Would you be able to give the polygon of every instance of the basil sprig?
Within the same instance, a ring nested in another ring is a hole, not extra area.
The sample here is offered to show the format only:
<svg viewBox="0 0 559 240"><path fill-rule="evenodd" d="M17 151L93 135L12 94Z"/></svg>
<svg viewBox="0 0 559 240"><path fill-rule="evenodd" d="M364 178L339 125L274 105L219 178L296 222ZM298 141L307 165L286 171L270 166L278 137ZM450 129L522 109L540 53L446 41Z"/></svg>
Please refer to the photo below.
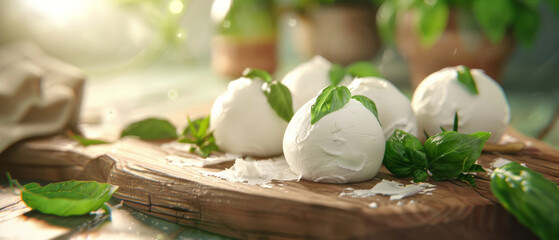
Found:
<svg viewBox="0 0 559 240"><path fill-rule="evenodd" d="M475 95L479 95L478 89L474 79L472 75L471 74L470 70L467 66L461 65L457 67L457 78L460 83L464 86L465 86L468 91L472 94Z"/></svg>
<svg viewBox="0 0 559 240"><path fill-rule="evenodd" d="M110 213L110 208L105 204L119 187L104 183L100 183L93 181L76 181L74 180L49 184L43 187L37 183L30 183L22 186L8 175L12 187L14 183L20 189L22 201L31 208L47 214L51 214L59 216L70 216L87 214L100 208L104 208L106 212Z"/></svg>
<svg viewBox="0 0 559 240"><path fill-rule="evenodd" d="M455 118L453 131L446 131L429 137L423 146L418 138L400 129L396 129L392 135L387 139L383 162L387 169L397 177L413 177L415 182L421 182L425 181L430 173L434 180L444 180L457 178L459 180L466 182L475 187L475 180L472 173L479 172L486 172L483 168L475 163L481 154L484 144L490 138L490 133L484 132L479 132L471 134L465 134L457 132L458 124L458 115L455 113Z"/></svg>
<svg viewBox="0 0 559 240"><path fill-rule="evenodd" d="M247 68L243 73L243 77L254 79L260 79L265 82L263 92L267 98L268 103L278 116L287 122L289 122L294 114L291 94L288 88L279 81L272 80L272 78L269 73L264 70Z"/></svg>
<svg viewBox="0 0 559 240"><path fill-rule="evenodd" d="M335 86L339 85L341 81L345 78L345 76L349 74L350 76L357 77L380 77L379 72L376 67L369 62L365 61L360 61L351 64L345 68L339 64L332 64L332 65L329 71L329 78L330 84Z"/></svg>
<svg viewBox="0 0 559 240"><path fill-rule="evenodd" d="M154 118L148 118L143 120L135 122L131 124L121 132L121 137L130 136L136 136L144 140L154 140L175 139L178 137L176 128L168 121L164 119Z"/></svg>
<svg viewBox="0 0 559 240"><path fill-rule="evenodd" d="M548 180L540 174L515 162L511 162L499 168L495 169L491 176L491 189L493 193L506 210L514 215L518 221L530 229L542 239L559 239L559 191L556 184Z"/></svg>
<svg viewBox="0 0 559 240"><path fill-rule="evenodd" d="M69 129L66 133L68 137L69 137L76 141L81 145L84 146L97 145L104 144L108 144L109 142L102 140L96 139L92 139L81 136L74 133L70 130Z"/></svg>
<svg viewBox="0 0 559 240"><path fill-rule="evenodd" d="M315 102L311 107L311 124L314 124L322 118L330 113L334 112L344 107L350 100L350 99L354 99L362 103L364 107L374 114L378 121L378 113L375 102L370 99L364 96L360 95L351 96L351 93L348 88L344 86L340 86L330 85L322 90L318 96Z"/></svg>
<svg viewBox="0 0 559 240"><path fill-rule="evenodd" d="M204 118L200 118L193 121L187 116L188 126L184 129L182 138L177 141L181 143L185 143L194 144L189 150L190 152L195 153L203 157L208 157L212 151L219 151L219 147L216 145L214 135L213 137L213 132L208 132L209 127L210 115Z"/></svg>

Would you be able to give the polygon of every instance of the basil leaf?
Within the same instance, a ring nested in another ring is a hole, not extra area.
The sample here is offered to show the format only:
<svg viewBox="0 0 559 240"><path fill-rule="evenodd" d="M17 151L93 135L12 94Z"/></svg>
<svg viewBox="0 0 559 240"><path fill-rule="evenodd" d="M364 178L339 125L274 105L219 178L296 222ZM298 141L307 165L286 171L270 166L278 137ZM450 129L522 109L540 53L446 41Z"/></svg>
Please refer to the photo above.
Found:
<svg viewBox="0 0 559 240"><path fill-rule="evenodd" d="M59 216L69 216L86 214L99 209L109 200L118 187L109 184L90 181L73 181L69 181L49 184L43 187L36 183L25 184L21 190L21 196L26 205L31 208L47 214L53 214Z"/></svg>
<svg viewBox="0 0 559 240"><path fill-rule="evenodd" d="M480 156L485 141L490 137L490 133L484 132L479 132L471 134L464 134L452 131L445 132L429 137L424 145L425 150L429 164L428 168L435 180L441 180L453 178L470 169L471 167Z"/></svg>
<svg viewBox="0 0 559 240"><path fill-rule="evenodd" d="M341 65L337 64L333 64L330 69L329 72L329 78L331 85L337 86L345 77L346 75L346 71Z"/></svg>
<svg viewBox="0 0 559 240"><path fill-rule="evenodd" d="M455 112L453 124L453 131L458 132L459 120L458 114L459 113Z"/></svg>
<svg viewBox="0 0 559 240"><path fill-rule="evenodd" d="M89 139L79 135L72 133L74 132L68 131L67 132L67 136L68 136L79 143L80 145L85 146L95 145L104 144L108 144L109 142L103 140L93 139Z"/></svg>
<svg viewBox="0 0 559 240"><path fill-rule="evenodd" d="M473 165L469 168L470 169L463 171L468 173L481 172L486 172L484 168L481 166L477 164L471 164Z"/></svg>
<svg viewBox="0 0 559 240"><path fill-rule="evenodd" d="M472 0L472 8L475 17L477 21L480 25L484 32L493 43L497 43L502 40L507 31L507 27L514 21L514 15L516 11L514 5L514 1L506 0Z"/></svg>
<svg viewBox="0 0 559 240"><path fill-rule="evenodd" d="M553 0L547 0L547 2L548 4L555 13L557 15L559 15L559 1Z"/></svg>
<svg viewBox="0 0 559 240"><path fill-rule="evenodd" d="M473 77L472 76L470 70L467 66L461 65L457 67L457 78L460 83L467 88L468 91L474 95L479 95L476 84Z"/></svg>
<svg viewBox="0 0 559 240"><path fill-rule="evenodd" d="M265 84L264 89L264 94L266 95L268 102L273 110L275 111L278 116L287 122L289 122L294 114L293 106L292 101L292 97L289 89L279 81L273 81L273 82Z"/></svg>
<svg viewBox="0 0 559 240"><path fill-rule="evenodd" d="M248 68L243 71L243 77L249 78L254 80L254 79L258 78L267 83L271 82L272 81L272 77L271 76L266 70L256 69Z"/></svg>
<svg viewBox="0 0 559 240"><path fill-rule="evenodd" d="M475 188L477 188L477 186L475 180L475 176L471 174L459 174L457 177L457 179L461 181L466 183Z"/></svg>
<svg viewBox="0 0 559 240"><path fill-rule="evenodd" d="M361 61L350 64L346 69L347 73L352 76L355 77L380 77L380 75L378 69L371 63L367 61Z"/></svg>
<svg viewBox="0 0 559 240"><path fill-rule="evenodd" d="M343 86L338 86L330 85L322 90L317 98L315 103L311 107L311 124L315 123L323 117L330 113L334 112L340 109L348 103L351 97L351 94L347 87Z"/></svg>
<svg viewBox="0 0 559 240"><path fill-rule="evenodd" d="M360 95L357 95L350 97L363 104L363 106L369 110L370 112L374 114L378 121L378 113L376 105L374 101L365 96ZM379 123L380 125L380 122Z"/></svg>
<svg viewBox="0 0 559 240"><path fill-rule="evenodd" d="M168 121L163 119L155 118L149 118L131 124L121 132L121 137L130 136L136 136L144 140L152 140L175 139L178 137L176 132L176 128Z"/></svg>
<svg viewBox="0 0 559 240"><path fill-rule="evenodd" d="M428 47L432 46L445 30L448 18L449 12L449 8L445 1L441 0L431 0L432 4L422 4L419 10L419 14L417 27L420 34L420 41L424 47Z"/></svg>
<svg viewBox="0 0 559 240"><path fill-rule="evenodd" d="M397 9L395 1L384 1L379 8L376 17L377 25L379 33L384 43L391 44L395 42L394 38L395 38L396 21Z"/></svg>
<svg viewBox="0 0 559 240"><path fill-rule="evenodd" d="M559 239L559 191L556 184L548 180L542 175L515 162L511 162L499 168L495 169L491 177L491 189L493 193L506 210L515 216L517 220L530 229L538 236L542 239Z"/></svg>
<svg viewBox="0 0 559 240"><path fill-rule="evenodd" d="M218 146L215 143L215 139L213 135L213 132L207 133L208 128L209 130L210 115L204 118L200 118L192 122L188 116L187 117L188 125L183 132L183 137L177 141L181 143L186 143L196 145L190 148L190 152L195 153L203 157L208 157L212 151L220 151Z"/></svg>
<svg viewBox="0 0 559 240"><path fill-rule="evenodd" d="M427 177L427 171L428 161L425 154L423 145L421 143L418 138L400 129L396 129L392 135L387 139L383 161L383 163L388 170L397 177L408 177L413 176L415 182L423 182Z"/></svg>
<svg viewBox="0 0 559 240"><path fill-rule="evenodd" d="M530 46L533 42L538 30L539 22L539 16L537 10L526 6L522 7L516 8L516 12L515 19L513 27L515 38L519 40L522 44L526 46Z"/></svg>

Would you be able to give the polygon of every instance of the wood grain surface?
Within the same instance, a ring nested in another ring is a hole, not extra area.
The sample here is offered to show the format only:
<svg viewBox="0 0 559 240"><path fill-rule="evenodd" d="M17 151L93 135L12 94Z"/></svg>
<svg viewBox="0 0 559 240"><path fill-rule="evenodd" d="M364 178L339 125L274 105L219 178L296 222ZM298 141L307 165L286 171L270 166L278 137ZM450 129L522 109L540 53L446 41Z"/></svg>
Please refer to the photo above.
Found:
<svg viewBox="0 0 559 240"><path fill-rule="evenodd" d="M478 174L477 179L478 188L472 188L461 182L455 181L431 182L437 186L432 195L418 194L396 201L389 201L388 196L376 196L365 198L355 198L348 196L338 196L349 187L356 189L370 189L382 179L396 180L404 184L409 184L411 179L397 179L383 168L375 178L366 182L350 184L322 184L303 180L299 181L273 182L271 189L244 183L235 183L199 173L203 171L220 171L232 165L232 162L204 168L196 167L175 167L164 158L169 155L185 156L189 154L162 148L159 142L146 142L135 139L123 139L113 144L82 147L62 135L51 137L33 139L18 143L0 155L1 170L11 172L15 178L48 181L59 181L72 179L95 180L120 186L114 196L132 208L167 220L236 238L304 239L467 239L536 239L534 235L519 223L498 204L489 187L489 174ZM499 158L525 163L528 167L541 173L554 182L559 182L559 152L540 141L523 136L509 128L506 136L518 144L507 147L488 148L477 162L487 169L492 169L492 163ZM368 207L373 202L378 204L377 208Z"/></svg>

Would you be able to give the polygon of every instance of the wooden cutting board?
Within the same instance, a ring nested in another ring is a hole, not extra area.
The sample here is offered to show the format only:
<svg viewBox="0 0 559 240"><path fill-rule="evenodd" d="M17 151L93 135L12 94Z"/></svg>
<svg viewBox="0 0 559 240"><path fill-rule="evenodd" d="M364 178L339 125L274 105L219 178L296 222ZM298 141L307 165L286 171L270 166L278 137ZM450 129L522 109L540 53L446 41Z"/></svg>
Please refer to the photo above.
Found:
<svg viewBox="0 0 559 240"><path fill-rule="evenodd" d="M356 198L339 195L349 187L356 189L370 189L382 179L396 180L404 184L409 184L411 179L396 179L384 168L370 181L353 184L323 184L306 181L272 182L272 189L244 183L235 183L199 173L202 171L220 171L232 165L227 163L204 168L196 167L177 167L169 164L165 157L169 155L184 154L161 148L161 143L140 141L135 139L125 139L109 145L81 147L62 135L24 141L13 146L0 156L0 169L11 172L14 178L50 181L59 181L72 179L95 180L120 186L114 196L132 208L171 221L235 238L261 238L282 239L286 238L347 239L528 239L537 238L498 204L489 187L489 174L480 174L477 178L478 189L457 181L431 182L437 186L432 195L418 194L396 201L390 201L388 196L376 196L365 198ZM524 149L515 153L484 152L479 160L480 165L489 169L497 157L523 163L555 182L559 182L559 152L538 140L528 138L509 129L506 136L526 145ZM375 209L368 205L373 202L378 203Z"/></svg>

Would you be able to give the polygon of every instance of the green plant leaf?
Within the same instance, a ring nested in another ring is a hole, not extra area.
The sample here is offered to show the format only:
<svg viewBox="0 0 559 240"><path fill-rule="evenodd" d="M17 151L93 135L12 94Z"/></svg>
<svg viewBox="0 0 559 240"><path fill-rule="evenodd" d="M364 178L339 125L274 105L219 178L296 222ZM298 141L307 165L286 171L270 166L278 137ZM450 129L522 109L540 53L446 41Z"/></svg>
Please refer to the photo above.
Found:
<svg viewBox="0 0 559 240"><path fill-rule="evenodd" d="M452 131L446 131L433 136L426 140L424 147L429 163L429 167L428 168L435 180L451 179L470 169L481 154L485 141L490 137L490 133L484 132L479 132L471 134L464 134Z"/></svg>
<svg viewBox="0 0 559 240"><path fill-rule="evenodd" d="M346 70L341 65L337 64L332 64L332 65L329 71L329 76L330 84L335 86L339 85L341 81L345 78L346 74Z"/></svg>
<svg viewBox="0 0 559 240"><path fill-rule="evenodd" d="M491 177L491 189L493 193L506 210L515 216L517 220L534 232L539 237L544 240L559 239L559 192L556 183L550 181L540 174L532 170L522 166L515 162L512 162L494 170Z"/></svg>
<svg viewBox="0 0 559 240"><path fill-rule="evenodd" d="M474 95L478 95L479 93L477 87L477 86L469 68L469 67L462 65L458 66L457 67L457 79L470 93Z"/></svg>
<svg viewBox="0 0 559 240"><path fill-rule="evenodd" d="M351 94L348 88L344 86L338 86L330 85L322 90L318 96L315 103L311 107L311 124L313 124L328 114L336 111L340 109L348 103L351 97Z"/></svg>
<svg viewBox="0 0 559 240"><path fill-rule="evenodd" d="M104 144L108 144L109 142L102 140L96 139L92 139L86 138L82 136L76 134L71 131L67 131L67 136L68 136L79 143L80 145L84 146L97 145Z"/></svg>
<svg viewBox="0 0 559 240"><path fill-rule="evenodd" d="M383 163L388 170L397 177L408 177L413 176L415 182L423 182L427 177L427 171L428 161L423 146L417 137L399 129L396 129L392 135L387 139L383 161Z"/></svg>
<svg viewBox="0 0 559 240"><path fill-rule="evenodd" d="M372 113L373 113L379 122L380 125L380 121L378 119L378 111L375 102L367 97L362 95L356 95L351 97L353 99L354 99L359 102Z"/></svg>
<svg viewBox="0 0 559 240"><path fill-rule="evenodd" d="M130 136L136 136L144 140L154 140L175 139L178 137L176 128L168 121L163 119L155 118L149 118L131 124L122 131L121 137Z"/></svg>
<svg viewBox="0 0 559 240"><path fill-rule="evenodd" d="M118 187L109 184L90 181L77 181L73 180L69 181L49 184L45 186L41 186L36 183L31 183L24 185L21 189L21 196L26 205L33 209L47 214L51 214L59 216L69 216L86 214L99 209L109 200Z"/></svg>
<svg viewBox="0 0 559 240"><path fill-rule="evenodd" d="M215 139L212 132L206 132L209 128L210 118L210 114L206 117L197 119L193 121L190 120L190 117L187 116L188 126L184 129L182 137L177 142L191 144L196 145L190 148L190 152L195 153L203 157L208 157L212 151L220 151L218 146L215 143Z"/></svg>
<svg viewBox="0 0 559 240"><path fill-rule="evenodd" d="M371 62L365 61L360 61L351 64L347 67L346 68L347 73L352 76L355 77L380 77L379 71L378 70Z"/></svg>
<svg viewBox="0 0 559 240"><path fill-rule="evenodd" d="M419 7L417 29L420 35L420 41L424 47L429 47L433 45L440 37L444 31L448 22L449 8L444 0L432 0L428 3L422 4L420 8Z"/></svg>
<svg viewBox="0 0 559 240"><path fill-rule="evenodd" d="M393 1L387 0L382 3L379 8L376 17L379 34L384 43L389 44L393 44L395 41L395 35L396 21L397 9L396 5Z"/></svg>
<svg viewBox="0 0 559 240"><path fill-rule="evenodd" d="M477 188L477 186L475 180L475 176L472 174L459 174L457 177L457 179L461 181L466 183L475 188Z"/></svg>
<svg viewBox="0 0 559 240"><path fill-rule="evenodd" d="M272 81L272 77L271 76L268 72L264 70L251 68L248 68L243 71L243 77L249 78L254 80L256 79L260 79L265 82L268 83Z"/></svg>
<svg viewBox="0 0 559 240"><path fill-rule="evenodd" d="M559 16L559 1L555 0L547 0L547 4L550 6L553 11L554 11L555 15Z"/></svg>
<svg viewBox="0 0 559 240"><path fill-rule="evenodd" d="M472 164L472 165L469 169L464 171L465 172L471 173L478 172L486 172L484 168L481 166L477 164Z"/></svg>
<svg viewBox="0 0 559 240"><path fill-rule="evenodd" d="M453 131L458 132L459 120L458 114L459 113L455 112L453 124Z"/></svg>
<svg viewBox="0 0 559 240"><path fill-rule="evenodd" d="M472 8L474 15L481 27L487 35L492 42L497 43L501 41L506 33L509 27L512 23L514 19L514 13L516 12L513 1L507 0L473 0L473 4Z"/></svg>
<svg viewBox="0 0 559 240"><path fill-rule="evenodd" d="M524 46L530 46L533 42L538 31L539 23L539 17L538 13L536 9L532 9L528 7L521 7L516 9L516 13L515 20L513 26L513 31L516 39L520 41Z"/></svg>
<svg viewBox="0 0 559 240"><path fill-rule="evenodd" d="M279 81L273 81L270 83L266 83L264 87L264 93L267 98L267 100L271 107L276 113L278 116L287 122L289 122L294 114L293 106L292 101L292 97L289 89Z"/></svg>

